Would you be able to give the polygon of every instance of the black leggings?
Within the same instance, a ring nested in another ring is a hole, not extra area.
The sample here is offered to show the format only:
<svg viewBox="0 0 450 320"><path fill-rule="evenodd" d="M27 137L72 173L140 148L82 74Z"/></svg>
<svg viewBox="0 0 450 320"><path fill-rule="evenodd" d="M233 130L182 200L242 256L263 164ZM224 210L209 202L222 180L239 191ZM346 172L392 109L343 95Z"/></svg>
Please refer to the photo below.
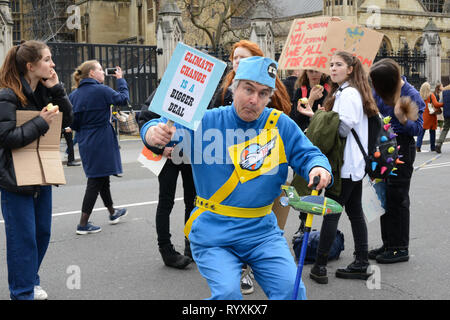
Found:
<svg viewBox="0 0 450 320"><path fill-rule="evenodd" d="M169 158L158 177L159 183L159 199L156 214L156 227L158 243L159 247L167 245L171 243L170 224L170 219L169 217L174 205L175 194L177 185L177 179L180 172L182 177L184 194L185 211L184 222L188 220L191 212L194 208L194 201L196 194L193 178L191 164L174 164Z"/></svg>
<svg viewBox="0 0 450 320"><path fill-rule="evenodd" d="M111 197L110 188L110 176L105 176L107 177L89 178L88 177L86 191L84 197L82 205L82 212L90 215L93 209L99 193L103 201L104 205L108 208L113 206L113 202Z"/></svg>
<svg viewBox="0 0 450 320"><path fill-rule="evenodd" d="M355 248L355 252L368 250L368 237L367 228L362 207L361 199L362 195L362 180L358 181L353 181L350 179L342 179L342 188L341 195L338 197L325 194L326 196L336 201L344 207L351 223L352 230ZM318 251L318 255L328 255L336 235L339 219L342 214L332 214L324 217L321 229Z"/></svg>
<svg viewBox="0 0 450 320"><path fill-rule="evenodd" d="M400 159L405 163L399 166L396 172L397 176L392 175L388 176L387 180L386 197L386 207L385 214L381 216L380 220L381 226L381 231L383 243L386 248L397 250L400 249L408 249L409 245L410 225L410 202L409 193L411 180L414 169L413 165L415 160L416 155L415 142L414 137L401 134L397 135L397 143L400 147L399 153L404 156Z"/></svg>

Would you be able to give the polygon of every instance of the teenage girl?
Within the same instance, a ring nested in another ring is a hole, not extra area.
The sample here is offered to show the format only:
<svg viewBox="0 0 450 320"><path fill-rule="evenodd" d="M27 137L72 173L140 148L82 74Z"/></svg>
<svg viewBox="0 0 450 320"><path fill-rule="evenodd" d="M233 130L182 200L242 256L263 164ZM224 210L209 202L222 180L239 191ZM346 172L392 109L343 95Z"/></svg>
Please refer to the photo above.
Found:
<svg viewBox="0 0 450 320"><path fill-rule="evenodd" d="M359 59L346 52L338 52L331 58L330 69L330 74L333 84L330 93L324 103L324 110L338 112L340 121L339 135L347 138L343 158L344 162L341 171L342 190L339 197L327 195L337 201L345 208L351 224L355 247L355 260L345 268L336 270L336 276L340 278L353 279L366 279L371 275L367 275L368 259L368 241L367 228L363 213L361 200L362 196L362 180L365 174L365 161L351 130L354 129L359 137L366 152L368 147L368 117L378 114L378 112L366 74ZM318 251L316 261L311 270L310 277L317 282L323 284L328 283L326 266L330 249L336 235L340 214L324 217L321 230Z"/></svg>

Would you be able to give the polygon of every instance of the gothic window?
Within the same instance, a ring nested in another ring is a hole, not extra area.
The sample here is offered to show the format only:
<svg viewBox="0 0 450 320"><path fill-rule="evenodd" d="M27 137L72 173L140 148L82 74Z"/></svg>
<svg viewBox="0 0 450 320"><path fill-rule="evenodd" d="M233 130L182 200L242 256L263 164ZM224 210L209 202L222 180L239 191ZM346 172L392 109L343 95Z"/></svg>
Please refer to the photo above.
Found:
<svg viewBox="0 0 450 320"><path fill-rule="evenodd" d="M380 54L383 56L389 55L391 54L393 50L392 45L390 39L385 36L384 37L380 46L380 48L378 54Z"/></svg>
<svg viewBox="0 0 450 320"><path fill-rule="evenodd" d="M273 53L272 51L273 43L273 34L269 31L271 30L267 30L266 35L266 44L267 56L272 57Z"/></svg>
<svg viewBox="0 0 450 320"><path fill-rule="evenodd" d="M175 47L178 42L183 41L182 37L182 33L178 26L177 25L174 29L173 36L173 40L175 45Z"/></svg>
<svg viewBox="0 0 450 320"><path fill-rule="evenodd" d="M153 23L154 21L154 9L153 0L147 0L147 23Z"/></svg>
<svg viewBox="0 0 450 320"><path fill-rule="evenodd" d="M20 4L19 0L12 0L10 3L11 12L14 13L20 13Z"/></svg>
<svg viewBox="0 0 450 320"><path fill-rule="evenodd" d="M16 20L14 20L13 31L13 41L18 41L22 40L20 28L21 26L20 21Z"/></svg>
<svg viewBox="0 0 450 320"><path fill-rule="evenodd" d="M13 0L9 3L11 11L14 24L13 25L13 41L19 41L22 39L21 26L22 28L21 17L21 1L19 0Z"/></svg>
<svg viewBox="0 0 450 320"><path fill-rule="evenodd" d="M445 0L422 0L422 2L425 7L429 12L433 12L442 13L443 11L443 7Z"/></svg>

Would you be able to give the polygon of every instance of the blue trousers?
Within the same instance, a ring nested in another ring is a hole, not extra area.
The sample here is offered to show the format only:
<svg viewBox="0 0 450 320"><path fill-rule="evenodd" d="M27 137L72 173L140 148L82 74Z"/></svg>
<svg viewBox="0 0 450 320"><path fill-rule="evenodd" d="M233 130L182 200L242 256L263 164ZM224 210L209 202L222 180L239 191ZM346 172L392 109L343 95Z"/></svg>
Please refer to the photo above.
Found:
<svg viewBox="0 0 450 320"><path fill-rule="evenodd" d="M242 300L242 295L240 289L240 280L243 263L247 263L252 269L256 280L260 285L268 298L276 300L288 300L292 298L297 269L295 262L284 237L280 234L272 235L263 239L254 240L249 237L246 241L232 246L222 247L205 247L191 242L191 248L193 257L202 276L206 279L211 291L212 296L208 299L221 300ZM306 288L301 280L298 298L304 300L306 299Z"/></svg>
<svg viewBox="0 0 450 320"><path fill-rule="evenodd" d="M49 244L51 227L52 193L51 186L41 186L40 193L35 199L32 195L25 195L6 191L1 188L1 207L5 225L7 257L8 280L11 300L32 300L34 297L34 286L40 284L38 271L43 259Z"/></svg>
<svg viewBox="0 0 450 320"><path fill-rule="evenodd" d="M430 149L431 151L435 151L436 132L436 130L429 129L430 143ZM425 132L428 129L423 129L419 135L418 134L416 146L419 148L421 148Z"/></svg>

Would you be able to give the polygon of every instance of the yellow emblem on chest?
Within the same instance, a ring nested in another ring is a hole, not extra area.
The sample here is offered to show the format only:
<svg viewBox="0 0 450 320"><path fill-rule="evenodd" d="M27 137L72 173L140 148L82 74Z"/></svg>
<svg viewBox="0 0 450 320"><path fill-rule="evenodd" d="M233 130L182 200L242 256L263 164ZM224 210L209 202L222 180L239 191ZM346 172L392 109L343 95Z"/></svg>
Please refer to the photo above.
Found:
<svg viewBox="0 0 450 320"><path fill-rule="evenodd" d="M260 134L252 139L240 144L231 146L228 149L229 154L239 178L240 182L243 183L259 176L265 174L274 169L280 164L287 162L283 142L277 129L263 129Z"/></svg>

